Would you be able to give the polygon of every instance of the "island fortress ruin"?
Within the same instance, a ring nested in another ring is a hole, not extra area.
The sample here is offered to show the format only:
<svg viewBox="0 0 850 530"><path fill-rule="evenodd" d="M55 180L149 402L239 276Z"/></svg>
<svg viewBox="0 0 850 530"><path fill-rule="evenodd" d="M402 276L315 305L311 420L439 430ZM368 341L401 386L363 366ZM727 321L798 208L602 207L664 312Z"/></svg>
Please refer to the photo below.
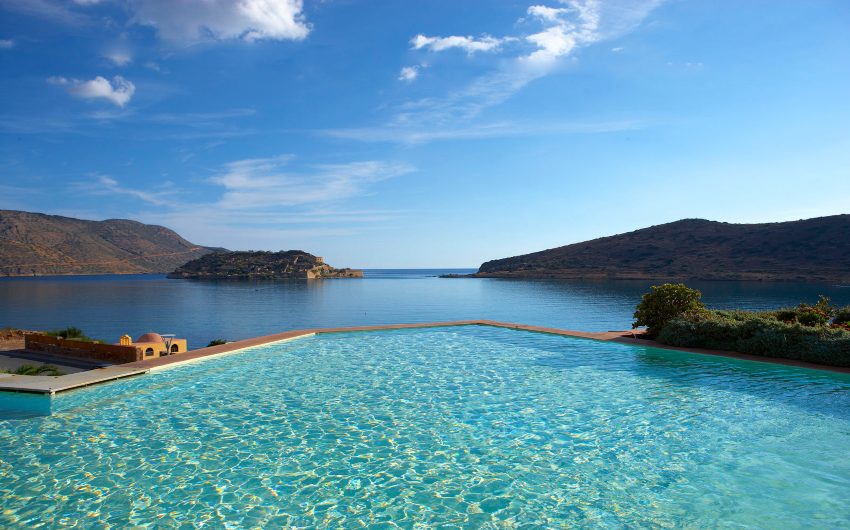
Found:
<svg viewBox="0 0 850 530"><path fill-rule="evenodd" d="M293 279L363 278L363 271L347 268L335 268L325 263L323 258L298 250L276 252L260 251L232 251L211 253L187 263L168 275L169 278L182 279L233 279L237 280L254 279L284 280Z"/></svg>

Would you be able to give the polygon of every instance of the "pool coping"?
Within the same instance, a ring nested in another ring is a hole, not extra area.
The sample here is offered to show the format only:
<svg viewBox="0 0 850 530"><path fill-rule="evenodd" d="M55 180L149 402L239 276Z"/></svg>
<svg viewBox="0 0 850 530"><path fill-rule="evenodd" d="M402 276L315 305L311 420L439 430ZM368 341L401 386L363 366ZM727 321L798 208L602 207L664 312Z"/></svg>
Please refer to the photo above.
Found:
<svg viewBox="0 0 850 530"><path fill-rule="evenodd" d="M641 346L699 354L718 356L804 368L850 374L850 368L820 365L800 361L743 354L726 351L669 346L639 337L642 332L629 330L624 331L586 332L487 320L464 320L458 321L381 325L306 329L289 331L231 342L225 344L203 348L176 355L140 361L61 376L25 376L6 374L0 375L0 391L33 393L50 395L92 385L145 374L239 352L261 346L325 334L339 333L469 326L485 326L550 334L569 337Z"/></svg>

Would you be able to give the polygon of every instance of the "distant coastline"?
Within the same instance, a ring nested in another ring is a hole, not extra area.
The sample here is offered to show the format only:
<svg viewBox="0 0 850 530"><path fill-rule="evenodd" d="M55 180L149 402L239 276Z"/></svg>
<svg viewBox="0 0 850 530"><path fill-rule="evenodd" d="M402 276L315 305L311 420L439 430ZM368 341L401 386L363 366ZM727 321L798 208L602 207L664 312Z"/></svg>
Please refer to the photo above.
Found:
<svg viewBox="0 0 850 530"><path fill-rule="evenodd" d="M663 280L823 282L850 284L850 216L845 214L790 222L754 224L733 224L697 219L687 219L616 235L523 255L489 261L482 264L477 272L470 275L444 275L450 277L586 280Z"/></svg>
<svg viewBox="0 0 850 530"><path fill-rule="evenodd" d="M645 275L622 273L615 273L604 275L560 274L556 272L531 270L520 273L485 273L475 272L464 274L455 273L441 274L439 278L452 279L477 279L530 280L598 281L621 281L625 282L634 281L649 282L666 281L739 282L795 283L828 284L838 288L850 288L850 284L846 285L839 279L815 275L792 277L781 275L774 277L770 275L752 276L723 275L693 276L670 276L649 274Z"/></svg>

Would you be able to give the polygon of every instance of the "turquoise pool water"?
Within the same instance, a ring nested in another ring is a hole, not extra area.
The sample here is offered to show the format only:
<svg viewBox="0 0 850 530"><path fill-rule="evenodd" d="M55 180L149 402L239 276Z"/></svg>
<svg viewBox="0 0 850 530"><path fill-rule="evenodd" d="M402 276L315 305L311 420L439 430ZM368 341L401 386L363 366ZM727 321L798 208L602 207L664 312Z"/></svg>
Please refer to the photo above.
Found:
<svg viewBox="0 0 850 530"><path fill-rule="evenodd" d="M266 346L188 366L58 396L49 415L31 414L0 419L0 528L69 526L84 527L170 526L219 528L334 527L538 527L847 528L850 522L850 378L831 373L510 330L473 326L458 328L334 334Z"/></svg>

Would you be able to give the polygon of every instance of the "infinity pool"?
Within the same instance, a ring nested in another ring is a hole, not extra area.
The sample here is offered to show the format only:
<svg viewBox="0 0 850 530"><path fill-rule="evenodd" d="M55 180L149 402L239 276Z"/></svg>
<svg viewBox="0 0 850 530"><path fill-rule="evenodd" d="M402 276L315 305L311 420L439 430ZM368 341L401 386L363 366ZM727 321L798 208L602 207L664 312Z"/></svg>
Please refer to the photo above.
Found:
<svg viewBox="0 0 850 530"><path fill-rule="evenodd" d="M457 328L330 334L283 343L55 397L0 396L29 403L31 412L0 418L0 527L64 526L91 527L163 526L255 528L298 527L564 527L684 527L837 528L850 526L850 377L824 372L512 330L471 326Z"/></svg>

